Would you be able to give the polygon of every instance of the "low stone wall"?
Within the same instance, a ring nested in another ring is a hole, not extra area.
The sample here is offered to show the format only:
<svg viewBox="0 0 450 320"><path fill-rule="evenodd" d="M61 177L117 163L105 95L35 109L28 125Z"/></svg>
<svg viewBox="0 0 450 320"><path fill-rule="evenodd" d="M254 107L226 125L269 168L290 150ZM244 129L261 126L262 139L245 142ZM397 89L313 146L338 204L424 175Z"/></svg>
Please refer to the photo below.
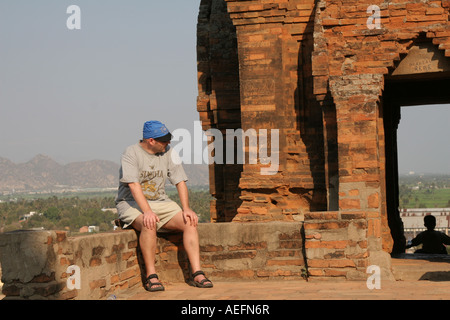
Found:
<svg viewBox="0 0 450 320"><path fill-rule="evenodd" d="M114 232L75 237L67 237L67 233L62 231L19 231L0 235L0 261L2 268L3 294L9 299L105 299L112 294L118 294L123 290L142 285L143 264L138 247L138 236L134 230L123 230ZM300 278L305 271L302 250L301 222L272 222L270 223L238 223L202 224L198 227L200 242L202 268L211 280L232 280L281 279ZM183 247L181 234L162 234L158 239L156 260L157 272L163 282L184 282L188 277L188 261Z"/></svg>
<svg viewBox="0 0 450 320"><path fill-rule="evenodd" d="M0 258L2 267L3 294L8 298L37 299L100 299L106 297L109 293L116 292L137 285L140 281L140 274L136 256L137 241L135 232L129 231L101 234L78 237L67 237L67 232L57 231L20 231L0 235ZM74 271L69 270L69 266L79 266L79 271L75 270L74 278L80 277L71 282L80 289L69 289L69 279Z"/></svg>
<svg viewBox="0 0 450 320"><path fill-rule="evenodd" d="M382 249L381 228L377 223L379 219L371 217L372 212L358 211L347 212L343 211L331 211L327 212L314 212L306 213L304 222L305 238L305 250L309 276L320 278L342 278L348 280L365 280L367 276L367 267L374 265L380 268L382 278L386 280L394 280L391 268L391 259L389 254Z"/></svg>

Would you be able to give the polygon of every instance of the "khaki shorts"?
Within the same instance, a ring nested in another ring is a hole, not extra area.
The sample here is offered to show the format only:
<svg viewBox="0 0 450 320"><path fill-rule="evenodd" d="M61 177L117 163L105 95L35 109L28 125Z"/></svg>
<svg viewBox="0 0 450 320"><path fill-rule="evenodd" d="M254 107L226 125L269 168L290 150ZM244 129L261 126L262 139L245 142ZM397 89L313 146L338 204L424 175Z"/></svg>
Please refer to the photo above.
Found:
<svg viewBox="0 0 450 320"><path fill-rule="evenodd" d="M157 224L157 231L164 231L162 227L168 222L177 214L182 211L181 207L177 203L173 201L159 201L161 202L153 201L148 201L150 207L154 213L158 216L160 220ZM134 221L142 212L136 202L127 202L131 207L123 212L119 211L119 218L124 224L123 228L127 228L131 226Z"/></svg>

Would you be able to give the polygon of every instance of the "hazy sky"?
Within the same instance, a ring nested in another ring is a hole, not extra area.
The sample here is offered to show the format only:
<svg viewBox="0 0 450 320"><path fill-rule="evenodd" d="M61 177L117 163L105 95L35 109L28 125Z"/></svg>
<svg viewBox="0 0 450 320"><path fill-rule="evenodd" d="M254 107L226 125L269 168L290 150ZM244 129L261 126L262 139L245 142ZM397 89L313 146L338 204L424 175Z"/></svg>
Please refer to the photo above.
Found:
<svg viewBox="0 0 450 320"><path fill-rule="evenodd" d="M401 107L401 117L398 132L399 173L407 173L412 170L416 173L450 173L450 105L433 105Z"/></svg>
<svg viewBox="0 0 450 320"><path fill-rule="evenodd" d="M98 159L118 161L125 147L138 141L141 136L143 122L158 118L166 123L170 130L181 128L192 130L194 121L199 119L196 109L197 86L196 61L196 26L200 0L168 0L164 1L142 0L71 0L1 0L0 5L0 156L16 162L26 162L39 153L47 155L62 163ZM399 132L400 172L417 171L450 172L450 150L448 140L450 136L450 106L434 108L414 107L403 108ZM81 30L69 30L65 24L71 14L65 12L73 3L81 8Z"/></svg>
<svg viewBox="0 0 450 320"><path fill-rule="evenodd" d="M141 139L143 122L160 118L172 130L179 127L189 129L199 117L196 108L197 89L196 26L200 0L170 0L165 1L129 0L64 1L60 0L1 0L0 8L0 156L16 162L26 162L39 153L46 154L61 162L100 159L119 161L123 148ZM65 24L70 15L65 12L72 3L81 8L81 30L69 30Z"/></svg>

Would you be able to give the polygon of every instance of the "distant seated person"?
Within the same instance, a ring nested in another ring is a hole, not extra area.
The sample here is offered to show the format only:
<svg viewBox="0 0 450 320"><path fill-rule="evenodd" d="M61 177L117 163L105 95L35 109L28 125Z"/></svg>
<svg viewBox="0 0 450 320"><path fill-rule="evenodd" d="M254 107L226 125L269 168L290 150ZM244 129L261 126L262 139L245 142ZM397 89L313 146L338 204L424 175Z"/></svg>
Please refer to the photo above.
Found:
<svg viewBox="0 0 450 320"><path fill-rule="evenodd" d="M416 250L415 253L440 254L447 254L447 251L444 245L450 245L450 237L443 233L435 230L434 229L436 225L436 219L433 215L428 215L424 217L424 224L427 230L418 234L411 242L411 244L407 245L406 249L417 246L422 244L422 249Z"/></svg>

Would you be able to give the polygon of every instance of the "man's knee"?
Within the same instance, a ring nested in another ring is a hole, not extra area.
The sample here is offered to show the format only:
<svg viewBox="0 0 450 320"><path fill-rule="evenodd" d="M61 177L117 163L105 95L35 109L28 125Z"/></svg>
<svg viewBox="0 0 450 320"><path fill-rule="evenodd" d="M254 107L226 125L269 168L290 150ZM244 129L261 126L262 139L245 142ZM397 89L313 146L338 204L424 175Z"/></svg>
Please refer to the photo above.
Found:
<svg viewBox="0 0 450 320"><path fill-rule="evenodd" d="M144 226L144 222L143 217L142 215L137 218L134 221L131 225L135 230L141 233L150 234L154 234L156 237L156 228L152 229L150 229Z"/></svg>

